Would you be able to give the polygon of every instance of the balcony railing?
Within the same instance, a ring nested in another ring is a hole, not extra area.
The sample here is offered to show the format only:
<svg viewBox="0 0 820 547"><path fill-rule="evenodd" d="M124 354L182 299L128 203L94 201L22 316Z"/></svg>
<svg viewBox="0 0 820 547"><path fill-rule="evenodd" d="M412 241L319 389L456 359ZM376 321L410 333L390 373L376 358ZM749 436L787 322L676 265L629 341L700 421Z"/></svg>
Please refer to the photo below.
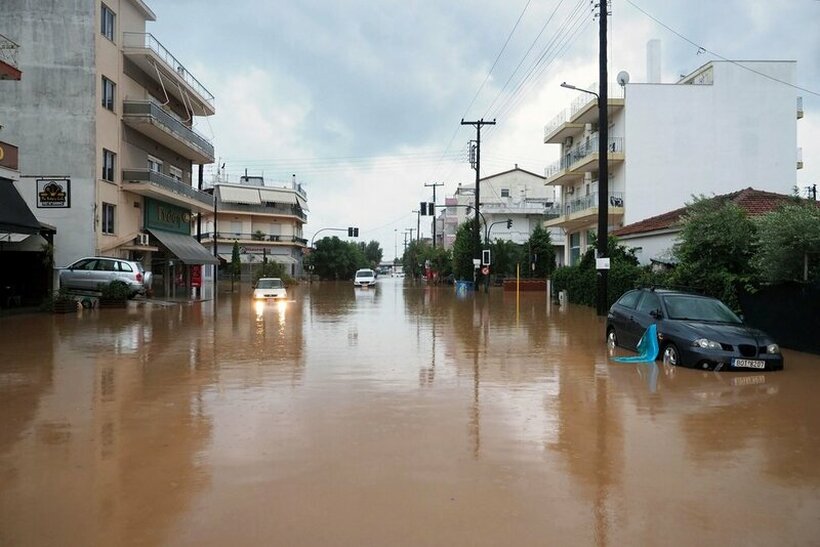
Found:
<svg viewBox="0 0 820 547"><path fill-rule="evenodd" d="M548 166L545 170L545 175L547 179L569 168L574 164L590 155L598 152L598 138L597 134L587 141L578 144L563 155L559 160ZM621 137L609 137L608 153L619 153L624 151L624 139Z"/></svg>
<svg viewBox="0 0 820 547"><path fill-rule="evenodd" d="M308 240L294 235L275 235L263 234L260 239L259 235L255 233L250 233L223 231L217 232L203 232L202 239L213 239L216 234L217 239L230 240L257 241L261 243L267 242L284 243L295 243L307 246Z"/></svg>
<svg viewBox="0 0 820 547"><path fill-rule="evenodd" d="M209 207L213 207L213 196L207 193L198 190L167 175L147 169L123 169L123 181L127 183L142 183L147 182L169 191L197 201Z"/></svg>
<svg viewBox="0 0 820 547"><path fill-rule="evenodd" d="M214 106L214 96L186 69L182 63L178 60L150 33L143 33L125 32L123 35L123 47L151 49L169 68L175 72L205 100L209 105Z"/></svg>
<svg viewBox="0 0 820 547"><path fill-rule="evenodd" d="M180 138L192 144L196 147L204 154L212 158L214 157L214 145L207 139L164 110L160 105L153 101L132 101L128 100L123 102L123 112L124 116L149 116L155 119L163 125L170 131Z"/></svg>
<svg viewBox="0 0 820 547"><path fill-rule="evenodd" d="M598 193L594 192L589 195L565 202L563 210L563 214L570 215L598 207ZM609 205L612 207L618 207L622 208L624 205L624 200L623 193L619 192L609 192Z"/></svg>
<svg viewBox="0 0 820 547"><path fill-rule="evenodd" d="M482 211L491 214L501 215L506 214L512 214L551 215L556 216L560 213L560 209L544 203L532 202L519 202L515 203L482 203L481 207Z"/></svg>
<svg viewBox="0 0 820 547"><path fill-rule="evenodd" d="M597 97L587 93L580 93L572 102L570 107L569 120L585 107L592 101L597 101ZM607 99L620 99L624 98L624 88L617 84L609 84L607 87ZM597 93L599 87L597 83L591 83L586 89Z"/></svg>
<svg viewBox="0 0 820 547"><path fill-rule="evenodd" d="M251 213L281 215L295 216L306 222L307 217L302 209L296 205L278 204L269 203L262 205L233 203L220 201L217 206L218 211L233 211Z"/></svg>

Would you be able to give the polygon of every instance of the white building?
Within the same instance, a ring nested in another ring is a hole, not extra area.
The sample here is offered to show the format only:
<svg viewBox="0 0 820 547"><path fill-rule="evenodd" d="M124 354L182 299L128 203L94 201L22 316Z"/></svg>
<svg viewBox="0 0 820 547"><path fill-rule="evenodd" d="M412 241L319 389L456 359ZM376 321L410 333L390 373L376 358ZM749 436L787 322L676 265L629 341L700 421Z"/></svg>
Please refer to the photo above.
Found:
<svg viewBox="0 0 820 547"><path fill-rule="evenodd" d="M265 181L263 177L251 176L242 176L237 183L230 183L217 177L210 185L216 197L216 213L210 212L203 215L201 243L224 262L231 262L234 241L239 243L240 261L244 264L262 264L265 260L278 262L284 266L287 273L293 276L301 276L303 272L303 255L308 242L303 237L303 227L307 220L307 195L302 186L295 181L281 182ZM218 246L214 253L214 245Z"/></svg>
<svg viewBox="0 0 820 547"><path fill-rule="evenodd" d="M513 169L485 177L480 180L481 196L480 212L487 227L490 227L489 239L493 241L498 239L511 241L518 244L526 243L536 225L543 225L545 220L558 214L558 210L554 206L554 189L545 185L545 177L519 168L516 164ZM464 185L460 184L452 196L445 198L445 207L437 218L437 240L446 248L451 248L459 225L474 217L475 195L475 185ZM563 233L559 230L550 230L553 244L562 252L557 252L556 260L563 256ZM506 219L512 220L512 226L508 229Z"/></svg>
<svg viewBox="0 0 820 547"><path fill-rule="evenodd" d="M209 284L215 260L191 236L192 218L213 208L212 196L195 188L194 166L214 162L214 145L192 127L195 117L215 114L214 97L156 37L146 31L147 23L155 20L155 15L143 0L53 2L49 3L3 0L0 33L20 44L19 67L27 76L19 82L0 81L0 117L8 128L8 137L20 147L18 190L40 221L55 227L54 263L62 267L83 256L102 255L138 260L154 273L154 291L159 294L185 294L190 287Z"/></svg>
<svg viewBox="0 0 820 547"><path fill-rule="evenodd" d="M796 62L789 61L712 61L674 83L629 83L608 89L609 142L608 147L609 188L609 231L682 206L695 195L724 194L750 186L763 191L788 193L796 183L796 170L802 167L796 141L796 120L802 117L802 102L791 85L795 80ZM598 179L597 102L594 96L582 93L570 106L546 125L544 142L561 146L560 159L546 169L546 185L559 188L562 214L546 226L561 228L567 235L565 263L573 264L587 247L595 243L591 237L597 227L598 205ZM660 74L659 67L650 67L648 74Z"/></svg>

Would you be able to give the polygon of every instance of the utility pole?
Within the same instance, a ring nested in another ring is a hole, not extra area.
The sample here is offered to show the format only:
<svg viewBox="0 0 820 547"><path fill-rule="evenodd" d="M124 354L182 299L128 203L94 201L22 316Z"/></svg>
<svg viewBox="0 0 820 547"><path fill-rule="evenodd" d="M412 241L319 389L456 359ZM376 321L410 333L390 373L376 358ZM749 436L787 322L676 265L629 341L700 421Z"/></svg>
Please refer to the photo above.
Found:
<svg viewBox="0 0 820 547"><path fill-rule="evenodd" d="M475 121L469 121L461 120L461 125L471 125L475 127L477 132L476 143L476 158L475 169L476 173L475 194L475 203L476 211L480 210L480 142L481 127L485 125L496 125L495 118L491 121L485 121L482 119ZM473 232L474 248L474 259L481 259L481 244L479 220L479 215L476 214Z"/></svg>
<svg viewBox="0 0 820 547"><path fill-rule="evenodd" d="M442 183L431 183L429 184L425 183L424 186L433 188L433 206L434 208L432 212L433 220L432 234L433 240L433 249L436 249L436 244L437 220L435 212L436 202L436 187L445 185Z"/></svg>
<svg viewBox="0 0 820 547"><path fill-rule="evenodd" d="M420 235L420 210L414 210L410 212L412 212L417 214L417 221L416 236L416 240L419 241ZM412 239L412 233L411 235L411 241Z"/></svg>
<svg viewBox="0 0 820 547"><path fill-rule="evenodd" d="M607 21L608 11L607 6L608 0L598 0L599 14L599 95L598 107L599 111L598 136L599 153L598 180L598 225L597 258L607 258L608 236L608 206L609 202L608 181L608 160L607 155L608 143L607 46ZM596 264L597 274L597 314L601 316L606 315L608 269L598 269Z"/></svg>
<svg viewBox="0 0 820 547"><path fill-rule="evenodd" d="M404 236L404 252L406 255L407 247L407 237L408 233L405 229Z"/></svg>

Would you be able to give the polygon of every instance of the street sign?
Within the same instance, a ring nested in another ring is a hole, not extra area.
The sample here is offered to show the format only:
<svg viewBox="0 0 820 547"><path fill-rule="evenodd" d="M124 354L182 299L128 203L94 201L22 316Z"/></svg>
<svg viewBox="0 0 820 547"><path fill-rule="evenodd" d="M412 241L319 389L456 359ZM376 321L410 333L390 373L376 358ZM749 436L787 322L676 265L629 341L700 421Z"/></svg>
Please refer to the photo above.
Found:
<svg viewBox="0 0 820 547"><path fill-rule="evenodd" d="M599 270L609 270L610 268L610 258L596 258L596 269Z"/></svg>
<svg viewBox="0 0 820 547"><path fill-rule="evenodd" d="M476 269L480 267L481 263L481 260L479 259L473 259L473 264Z"/></svg>
<svg viewBox="0 0 820 547"><path fill-rule="evenodd" d="M489 274L490 270L488 266L484 266L481 270L482 275L486 275L485 276Z"/></svg>

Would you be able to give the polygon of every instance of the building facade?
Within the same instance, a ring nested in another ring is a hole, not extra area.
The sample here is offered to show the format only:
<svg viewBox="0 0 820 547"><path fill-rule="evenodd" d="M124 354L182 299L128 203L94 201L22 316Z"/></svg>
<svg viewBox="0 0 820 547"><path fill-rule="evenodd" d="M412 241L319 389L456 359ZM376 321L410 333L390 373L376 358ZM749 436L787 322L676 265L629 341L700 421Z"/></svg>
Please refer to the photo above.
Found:
<svg viewBox="0 0 820 547"><path fill-rule="evenodd" d="M138 260L154 273L154 289L156 293L177 294L212 278L213 257L191 237L192 218L213 209L213 196L196 189L194 166L214 162L213 144L192 128L195 117L215 114L214 97L158 39L146 31L146 24L156 17L143 0L85 0L50 4L46 10L23 0L4 1L0 31L21 44L20 64L27 77L18 87L4 90L0 110L20 148L20 193L41 221L55 226L54 264L61 267L83 256L102 255Z"/></svg>
<svg viewBox="0 0 820 547"><path fill-rule="evenodd" d="M747 186L770 192L788 193L796 182L796 169L803 167L796 139L796 120L802 117L801 101L791 84L795 81L796 63L791 61L712 61L674 83L628 83L608 89L608 223L610 231L684 205L692 196L731 192ZM566 233L565 262L574 264L587 247L595 243L592 239L597 227L598 207L598 113L596 97L583 93L545 127L544 143L560 145L560 159L545 169L546 185L558 188L562 210L560 217L547 222L547 226L559 228ZM660 74L650 66L649 74Z"/></svg>
<svg viewBox="0 0 820 547"><path fill-rule="evenodd" d="M481 207L482 223L486 221L486 227L490 227L488 238L492 241L499 239L512 241L517 244L523 244L527 242L534 228L557 215L559 211L555 205L554 188L545 185L545 177L522 169L516 165L513 169L481 178ZM452 248L459 225L474 217L475 195L475 185L460 185L452 195L445 198L445 206L436 218L438 243L447 248ZM550 230L552 242L558 251L556 259L563 257L563 248L564 240L562 230ZM506 222L507 218L512 221L509 229ZM483 240L486 233L482 233Z"/></svg>
<svg viewBox="0 0 820 547"><path fill-rule="evenodd" d="M242 176L236 184L216 177L208 189L216 198L216 212L205 213L202 218L202 235L200 240L210 253L226 263L231 262L234 242L238 242L242 264L254 265L263 264L266 260L280 263L291 276L299 277L303 275L303 258L308 242L303 237L303 228L307 221L308 204L306 190L294 180L288 183L265 181L263 177Z"/></svg>

